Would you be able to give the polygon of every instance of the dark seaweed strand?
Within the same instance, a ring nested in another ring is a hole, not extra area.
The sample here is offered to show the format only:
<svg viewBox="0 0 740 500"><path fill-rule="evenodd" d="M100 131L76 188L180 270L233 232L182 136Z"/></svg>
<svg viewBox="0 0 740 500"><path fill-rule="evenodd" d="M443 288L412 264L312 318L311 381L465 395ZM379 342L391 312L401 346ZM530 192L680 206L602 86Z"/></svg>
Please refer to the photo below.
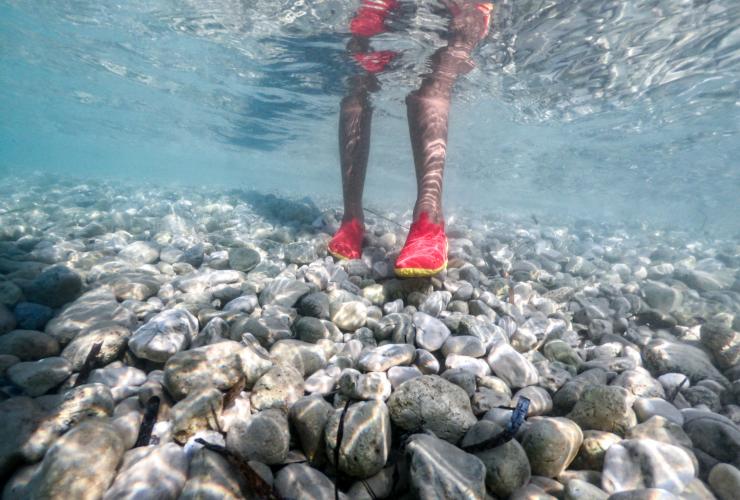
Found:
<svg viewBox="0 0 740 500"><path fill-rule="evenodd" d="M153 428L156 422L157 417L160 405L160 399L157 395L150 397L147 402L144 416L141 423L136 443L135 443L134 448L149 445Z"/></svg>
<svg viewBox="0 0 740 500"><path fill-rule="evenodd" d="M335 481L335 500L339 500L339 489L338 485L340 476L339 457L340 453L340 449L344 431L344 423L346 414L350 405L351 400L348 399L345 404L344 408L341 413L338 426L337 435L336 445L334 451L334 460L336 469L337 477Z"/></svg>
<svg viewBox="0 0 740 500"><path fill-rule="evenodd" d="M195 442L199 443L209 450L217 453L227 458L231 464L235 466L244 477L246 478L250 491L246 491L242 487L242 493L245 498L261 500L282 500L274 491L272 487L244 460L230 452L223 446L210 443L201 438L197 438Z"/></svg>
<svg viewBox="0 0 740 500"><path fill-rule="evenodd" d="M513 408L512 416L505 429L498 434L482 442L464 447L463 450L467 452L478 452L499 446L513 439L519 429L525 420L529 409L530 400L525 397L520 397L515 408Z"/></svg>
<svg viewBox="0 0 740 500"><path fill-rule="evenodd" d="M689 381L689 377L685 376L681 383L676 387L671 397L670 396L670 401L673 402L680 392L680 391L685 384Z"/></svg>
<svg viewBox="0 0 740 500"><path fill-rule="evenodd" d="M103 341L97 341L91 348L79 372L76 380L74 386L76 387L85 383L96 362L99 353L102 347Z"/></svg>
<svg viewBox="0 0 740 500"><path fill-rule="evenodd" d="M378 500L377 496L370 485L365 479L361 479L361 481L369 495L371 496L372 500Z"/></svg>

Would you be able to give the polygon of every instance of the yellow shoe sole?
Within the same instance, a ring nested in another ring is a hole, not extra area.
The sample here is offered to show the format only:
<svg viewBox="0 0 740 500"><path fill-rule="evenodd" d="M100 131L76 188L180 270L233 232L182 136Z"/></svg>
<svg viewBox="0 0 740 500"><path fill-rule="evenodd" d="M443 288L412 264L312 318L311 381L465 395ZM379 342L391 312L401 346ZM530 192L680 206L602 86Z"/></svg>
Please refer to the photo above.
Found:
<svg viewBox="0 0 740 500"><path fill-rule="evenodd" d="M394 271L397 277L402 278L409 278L430 277L435 275L444 270L447 266L447 260L440 267L435 269L413 268L394 268Z"/></svg>

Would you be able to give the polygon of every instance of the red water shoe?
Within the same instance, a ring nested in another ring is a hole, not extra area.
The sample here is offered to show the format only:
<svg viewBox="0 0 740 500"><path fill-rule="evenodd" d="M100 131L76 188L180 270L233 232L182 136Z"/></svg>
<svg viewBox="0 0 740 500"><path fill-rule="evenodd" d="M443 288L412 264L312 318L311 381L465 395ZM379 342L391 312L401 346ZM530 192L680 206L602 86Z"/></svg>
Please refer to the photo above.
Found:
<svg viewBox="0 0 740 500"><path fill-rule="evenodd" d="M422 213L417 221L412 224L405 244L395 263L395 274L399 277L404 278L433 276L446 268L447 262L447 240L444 230L444 221L437 224L430 221L427 213Z"/></svg>
<svg viewBox="0 0 740 500"><path fill-rule="evenodd" d="M361 257L362 245L364 234L364 226L356 217L348 221L343 222L336 234L332 238L328 246L328 252L335 257L341 259L358 259Z"/></svg>

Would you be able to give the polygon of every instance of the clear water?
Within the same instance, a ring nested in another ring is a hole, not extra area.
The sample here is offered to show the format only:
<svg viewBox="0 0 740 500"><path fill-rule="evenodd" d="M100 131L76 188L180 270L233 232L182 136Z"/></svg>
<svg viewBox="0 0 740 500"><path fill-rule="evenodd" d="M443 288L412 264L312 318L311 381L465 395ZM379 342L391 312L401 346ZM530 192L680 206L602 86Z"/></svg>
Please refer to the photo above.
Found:
<svg viewBox="0 0 740 500"><path fill-rule="evenodd" d="M352 65L345 59L346 28L356 4L340 0L100 0L0 0L0 169L6 173L62 172L81 177L118 177L149 182L241 186L339 198L341 192L336 139L337 109ZM446 193L447 205L558 216L572 215L679 226L695 231L734 234L740 229L740 140L740 2L734 0L506 0L499 3L491 34L475 55L477 68L459 81L452 110ZM369 206L412 205L415 185L402 97L417 85L428 56L442 43L444 20L432 14L427 2L403 2L404 16L391 20L396 31L379 36L374 46L402 51L399 63L381 77L384 88L377 94L367 200Z"/></svg>

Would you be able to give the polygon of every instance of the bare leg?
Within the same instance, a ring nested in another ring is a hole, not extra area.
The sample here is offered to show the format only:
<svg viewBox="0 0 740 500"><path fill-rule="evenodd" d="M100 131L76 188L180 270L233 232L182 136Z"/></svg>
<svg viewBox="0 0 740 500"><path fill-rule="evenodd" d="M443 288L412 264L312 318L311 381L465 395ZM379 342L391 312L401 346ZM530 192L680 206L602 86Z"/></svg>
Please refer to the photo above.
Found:
<svg viewBox="0 0 740 500"><path fill-rule="evenodd" d="M381 71L396 54L390 51L371 51L370 38L385 31L385 19L396 4L395 0L363 0L359 9L350 24L350 30L353 35L347 46L348 51L363 70L362 74L350 79L348 93L341 102L339 125L339 142L344 208L342 224L329 243L328 250L336 258L360 259L364 232L362 198L369 154L372 111L370 100L370 93L379 87L375 74Z"/></svg>
<svg viewBox="0 0 740 500"><path fill-rule="evenodd" d="M487 32L492 4L447 2L453 17L450 29L450 37L447 46L440 49L431 58L432 72L425 77L419 89L409 94L406 99L409 126L417 180L417 198L414 210L414 221L418 220L421 213L428 213L431 222L438 223L443 222L442 205L442 194L443 172L446 158L449 110L452 89L459 75L467 72L473 67L470 56L474 48Z"/></svg>
<svg viewBox="0 0 740 500"><path fill-rule="evenodd" d="M362 198L369 154L372 108L369 97L369 90L371 75L364 75L353 78L350 84L350 92L341 102L339 128L340 163L341 167L344 205L344 212L343 221L354 219L363 220Z"/></svg>

